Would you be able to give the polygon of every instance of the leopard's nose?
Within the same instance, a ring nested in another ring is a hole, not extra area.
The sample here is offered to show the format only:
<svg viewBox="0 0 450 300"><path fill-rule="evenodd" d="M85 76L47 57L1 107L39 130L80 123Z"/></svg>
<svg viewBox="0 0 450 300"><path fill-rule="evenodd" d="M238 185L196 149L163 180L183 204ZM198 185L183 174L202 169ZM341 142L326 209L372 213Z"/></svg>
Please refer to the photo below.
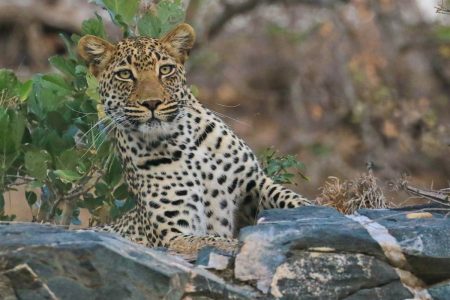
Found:
<svg viewBox="0 0 450 300"><path fill-rule="evenodd" d="M148 109L153 112L159 105L163 103L162 100L158 99L152 99L150 100L146 100L138 102L140 103L140 104Z"/></svg>

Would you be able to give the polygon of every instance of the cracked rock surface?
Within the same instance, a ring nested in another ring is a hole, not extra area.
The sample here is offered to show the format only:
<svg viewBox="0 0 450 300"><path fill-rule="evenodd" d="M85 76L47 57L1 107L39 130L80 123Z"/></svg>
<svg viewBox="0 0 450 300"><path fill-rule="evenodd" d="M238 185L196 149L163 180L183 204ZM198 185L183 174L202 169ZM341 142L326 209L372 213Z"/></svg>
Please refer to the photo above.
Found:
<svg viewBox="0 0 450 300"><path fill-rule="evenodd" d="M332 208L312 206L289 210L266 210L259 216L258 225L243 228L239 238L243 244L240 250L234 257L211 248L200 251L197 264L193 265L166 253L146 248L110 234L87 231L69 231L51 226L30 224L0 224L0 299L208 299L407 299L450 299L450 219L446 216L447 210L433 207L425 217L411 213L420 209L423 213L427 208L406 208L395 210L361 210L350 216L342 215Z"/></svg>

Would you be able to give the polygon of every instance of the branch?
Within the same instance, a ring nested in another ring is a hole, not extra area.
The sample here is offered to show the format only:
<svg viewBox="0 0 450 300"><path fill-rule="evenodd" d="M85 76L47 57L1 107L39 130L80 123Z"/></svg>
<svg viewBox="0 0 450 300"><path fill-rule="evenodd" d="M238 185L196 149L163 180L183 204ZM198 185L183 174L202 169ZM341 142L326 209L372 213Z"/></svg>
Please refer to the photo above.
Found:
<svg viewBox="0 0 450 300"><path fill-rule="evenodd" d="M66 196L65 196L63 200L66 201L70 201L84 195L94 188L97 183L98 183L102 176L100 175L98 176L97 176L92 184L86 188L80 190L79 188L75 189L80 191L77 192L74 192L70 193Z"/></svg>
<svg viewBox="0 0 450 300"><path fill-rule="evenodd" d="M332 7L340 3L347 3L349 0L248 0L238 4L233 5L225 2L224 5L224 9L223 13L216 18L207 31L206 37L208 40L212 39L220 33L223 29L226 24L233 18L239 15L241 15L250 11L262 4L273 4L277 3L290 4L305 4L313 6L324 7Z"/></svg>
<svg viewBox="0 0 450 300"><path fill-rule="evenodd" d="M450 14L450 8L449 8L444 5L444 1L442 0L440 4L434 8L436 8L436 13L445 14Z"/></svg>
<svg viewBox="0 0 450 300"><path fill-rule="evenodd" d="M65 201L64 204L62 211L60 225L70 226L72 219L73 212L75 208L75 203L74 203L71 201Z"/></svg>
<svg viewBox="0 0 450 300"><path fill-rule="evenodd" d="M417 196L448 205L449 203L449 195L445 195L447 194L440 192L442 191L429 191L420 189L409 185L406 185L403 187L405 191L412 195Z"/></svg>
<svg viewBox="0 0 450 300"><path fill-rule="evenodd" d="M95 179L93 183L83 189L81 186L88 183L89 180L92 179L93 174L95 174L96 170L95 168L89 172L90 173L80 180L80 184L77 184L76 188L72 189L66 196L58 197L56 201L53 204L47 217L47 221L50 221L55 216L56 210L63 201L66 207L71 207L73 200L78 198L84 195L94 188L95 186L101 178L103 174L96 174L98 175ZM63 214L64 216L64 211Z"/></svg>
<svg viewBox="0 0 450 300"><path fill-rule="evenodd" d="M391 182L392 188L393 191L397 191L402 190L406 192L411 195L437 202L448 206L450 203L449 199L450 193L450 188L447 188L439 190L425 190L414 187L408 184L407 178L402 178L395 182Z"/></svg>

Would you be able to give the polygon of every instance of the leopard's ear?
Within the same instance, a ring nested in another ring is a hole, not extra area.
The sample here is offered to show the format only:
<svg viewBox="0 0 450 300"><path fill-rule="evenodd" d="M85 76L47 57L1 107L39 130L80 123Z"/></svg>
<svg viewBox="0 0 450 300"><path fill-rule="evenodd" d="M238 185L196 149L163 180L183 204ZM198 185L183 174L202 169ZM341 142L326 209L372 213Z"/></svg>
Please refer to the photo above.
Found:
<svg viewBox="0 0 450 300"><path fill-rule="evenodd" d="M91 35L86 35L79 40L77 50L79 54L87 63L92 74L97 77L106 66L112 57L115 48L112 44L107 41L95 36Z"/></svg>
<svg viewBox="0 0 450 300"><path fill-rule="evenodd" d="M195 32L193 28L189 25L184 23L178 25L172 30L166 34L162 39L161 37L161 42L165 45L170 54L174 56L180 63L184 64L189 54L189 52L192 48L194 44L195 40Z"/></svg>

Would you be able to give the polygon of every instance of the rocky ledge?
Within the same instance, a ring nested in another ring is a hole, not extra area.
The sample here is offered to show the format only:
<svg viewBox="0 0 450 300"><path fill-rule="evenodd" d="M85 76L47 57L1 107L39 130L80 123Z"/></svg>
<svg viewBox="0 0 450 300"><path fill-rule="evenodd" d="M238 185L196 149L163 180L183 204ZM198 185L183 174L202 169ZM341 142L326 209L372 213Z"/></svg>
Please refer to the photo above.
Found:
<svg viewBox="0 0 450 300"><path fill-rule="evenodd" d="M290 210L271 210L261 213L257 225L244 228L239 236L242 246L237 254L232 256L210 248L202 249L194 265L158 250L150 249L134 244L114 235L87 231L70 231L46 225L3 223L0 227L0 299L208 299L450 299L450 220L447 215L449 209L436 207L415 207L392 210L360 210L353 215L346 216L329 207L303 207Z"/></svg>

